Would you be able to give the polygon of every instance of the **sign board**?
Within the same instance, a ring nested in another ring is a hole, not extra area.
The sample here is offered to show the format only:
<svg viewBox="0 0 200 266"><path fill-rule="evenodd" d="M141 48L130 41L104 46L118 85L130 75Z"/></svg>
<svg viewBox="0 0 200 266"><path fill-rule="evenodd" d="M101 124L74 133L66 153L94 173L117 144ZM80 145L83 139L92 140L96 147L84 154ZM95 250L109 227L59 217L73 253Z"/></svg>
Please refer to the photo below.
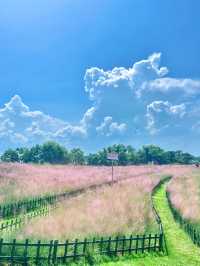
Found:
<svg viewBox="0 0 200 266"><path fill-rule="evenodd" d="M114 152L110 153L107 154L107 159L110 160L118 160L118 153Z"/></svg>

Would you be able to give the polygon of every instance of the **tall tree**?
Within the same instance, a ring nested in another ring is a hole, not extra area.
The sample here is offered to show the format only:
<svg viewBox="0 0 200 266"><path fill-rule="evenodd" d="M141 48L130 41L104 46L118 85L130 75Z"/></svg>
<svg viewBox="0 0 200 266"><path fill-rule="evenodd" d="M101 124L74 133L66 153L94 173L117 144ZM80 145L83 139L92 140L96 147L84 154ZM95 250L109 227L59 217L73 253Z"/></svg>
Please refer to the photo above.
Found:
<svg viewBox="0 0 200 266"><path fill-rule="evenodd" d="M84 152L79 148L75 148L71 150L70 155L71 161L72 163L77 165L78 164L83 165L85 163L85 159Z"/></svg>
<svg viewBox="0 0 200 266"><path fill-rule="evenodd" d="M8 149L8 151L7 149L1 157L1 160L5 162L19 162L19 156L17 151L12 149Z"/></svg>
<svg viewBox="0 0 200 266"><path fill-rule="evenodd" d="M65 163L66 157L65 158L66 152L65 148L60 145L59 144L52 141L50 141L45 143L42 146L42 158L44 162L53 163L51 164L61 163Z"/></svg>

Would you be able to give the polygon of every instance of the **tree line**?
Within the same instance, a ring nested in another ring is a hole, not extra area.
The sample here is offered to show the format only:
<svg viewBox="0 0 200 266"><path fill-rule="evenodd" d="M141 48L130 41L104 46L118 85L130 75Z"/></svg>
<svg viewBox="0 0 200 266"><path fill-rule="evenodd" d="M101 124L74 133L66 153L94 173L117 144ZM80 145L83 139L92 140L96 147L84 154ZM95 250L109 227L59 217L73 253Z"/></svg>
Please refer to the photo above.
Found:
<svg viewBox="0 0 200 266"><path fill-rule="evenodd" d="M41 145L37 144L30 148L23 148L9 149L4 152L1 156L1 162L11 162L32 163L41 164L45 163L56 164L65 164L88 165L109 165L112 163L107 158L107 153L114 152L118 153L119 159L117 163L119 165L135 165L152 163L157 164L188 164L197 163L200 161L200 157L196 157L187 152L177 151L166 151L158 146L154 145L146 145L137 150L130 145L116 144L103 149L95 153L85 154L80 148L76 148L69 150L63 146L53 141L49 141Z"/></svg>

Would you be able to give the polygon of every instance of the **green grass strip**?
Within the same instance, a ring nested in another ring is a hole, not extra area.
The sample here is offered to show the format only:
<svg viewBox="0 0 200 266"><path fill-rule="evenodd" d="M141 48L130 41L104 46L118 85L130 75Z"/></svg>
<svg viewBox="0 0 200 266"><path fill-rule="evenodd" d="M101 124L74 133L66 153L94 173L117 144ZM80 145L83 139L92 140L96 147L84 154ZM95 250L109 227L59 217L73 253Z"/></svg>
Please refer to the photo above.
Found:
<svg viewBox="0 0 200 266"><path fill-rule="evenodd" d="M154 204L161 218L163 224L166 241L167 246L168 250L168 256L164 256L151 254L147 254L143 257L136 257L132 256L119 259L119 261L104 263L100 265L113 266L132 266L130 265L139 266L200 266L200 248L194 245L189 237L180 227L175 221L173 217L172 213L169 207L168 202L166 195L166 189L167 183L160 185L153 197Z"/></svg>

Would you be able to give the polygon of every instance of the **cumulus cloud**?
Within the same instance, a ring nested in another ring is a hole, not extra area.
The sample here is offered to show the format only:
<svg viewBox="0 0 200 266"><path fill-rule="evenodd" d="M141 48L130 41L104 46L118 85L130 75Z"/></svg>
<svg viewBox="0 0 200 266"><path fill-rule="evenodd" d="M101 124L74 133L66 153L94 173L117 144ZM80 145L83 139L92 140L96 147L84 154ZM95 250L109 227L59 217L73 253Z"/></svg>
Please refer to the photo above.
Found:
<svg viewBox="0 0 200 266"><path fill-rule="evenodd" d="M113 123L113 118L110 116L106 116L108 117L105 117L102 123L97 127L96 128L97 132L101 134L102 135L108 136L112 136L114 134L123 134L127 129L127 125L124 123L118 124L120 123L114 122Z"/></svg>
<svg viewBox="0 0 200 266"><path fill-rule="evenodd" d="M162 130L171 127L169 126L174 126L174 120L178 118L178 119L182 119L186 113L186 107L184 103L177 105L173 105L167 101L155 101L147 105L147 111L146 115L147 119L147 130L153 135L160 132Z"/></svg>
<svg viewBox="0 0 200 266"><path fill-rule="evenodd" d="M82 120L81 118L81 123L84 128L87 128L91 123L94 117L95 111L96 113L96 109L94 106L90 108L84 113Z"/></svg>
<svg viewBox="0 0 200 266"><path fill-rule="evenodd" d="M50 139L58 141L72 147L78 145L84 148L93 150L101 145L108 145L116 141L134 144L133 140L137 143L151 142L153 136L156 135L156 141L167 136L172 136L183 133L189 134L200 126L200 113L198 107L200 103L200 80L185 78L178 79L170 77L168 68L160 65L161 59L161 53L154 53L147 58L133 63L130 68L120 67L115 67L109 71L98 67L92 67L86 70L84 78L85 82L85 90L92 105L87 109L76 123L62 120L48 115L40 111L32 111L22 100L18 95L14 96L0 111L0 149L15 143L15 145L30 145L43 142Z"/></svg>
<svg viewBox="0 0 200 266"><path fill-rule="evenodd" d="M65 121L47 115L40 111L31 111L29 107L23 103L21 97L16 95L7 103L6 103L4 108L0 109L0 137L7 140L7 146L13 145L13 144L22 146L31 144L40 143L49 140L60 140L60 138L64 139L64 138L68 141L75 137L79 137L80 138L86 136L86 125L89 120L89 115L87 112L83 118L84 123L73 126ZM5 146L6 143L1 142L0 148Z"/></svg>
<svg viewBox="0 0 200 266"><path fill-rule="evenodd" d="M0 132L4 132L10 129L14 128L15 124L14 123L9 120L11 119L7 119L3 120L2 118L2 121L0 125Z"/></svg>
<svg viewBox="0 0 200 266"><path fill-rule="evenodd" d="M84 127L78 126L73 126L69 124L68 125L61 129L57 131L54 135L56 137L68 138L69 137L81 137L86 136L87 133Z"/></svg>
<svg viewBox="0 0 200 266"><path fill-rule="evenodd" d="M164 77L166 78L161 78L153 80L149 82L144 81L141 91L149 90L150 91L159 91L165 93L167 93L172 92L176 90L180 92L184 93L188 96L191 96L200 94L200 82L199 80L185 79L180 79L172 78Z"/></svg>
<svg viewBox="0 0 200 266"><path fill-rule="evenodd" d="M164 76L168 73L168 69L165 67L160 67L159 65L160 63L161 53L154 53L146 59L135 63L133 65L131 68L127 69L123 67L116 67L112 70L105 71L102 69L95 67L86 70L85 77L84 76L85 84L85 91L88 93L91 100L100 100L103 96L106 90L112 89L116 90L120 87L123 86L129 89L133 89L134 93L138 94L140 90L140 86L142 85L144 81L151 80Z"/></svg>

